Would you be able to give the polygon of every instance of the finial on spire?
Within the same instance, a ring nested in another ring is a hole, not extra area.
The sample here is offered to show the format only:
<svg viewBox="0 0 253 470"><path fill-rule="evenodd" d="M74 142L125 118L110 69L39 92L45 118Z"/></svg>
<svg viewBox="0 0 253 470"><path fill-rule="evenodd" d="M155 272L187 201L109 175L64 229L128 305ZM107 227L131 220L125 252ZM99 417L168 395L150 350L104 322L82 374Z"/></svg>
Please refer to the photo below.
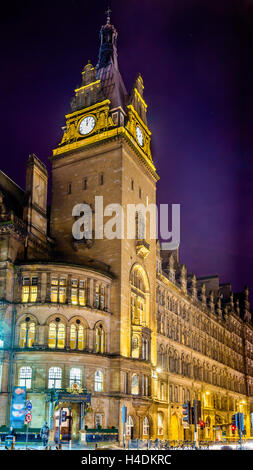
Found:
<svg viewBox="0 0 253 470"><path fill-rule="evenodd" d="M109 6L108 4L108 7L106 11L105 12L107 16L107 24L110 24L110 14L112 11Z"/></svg>

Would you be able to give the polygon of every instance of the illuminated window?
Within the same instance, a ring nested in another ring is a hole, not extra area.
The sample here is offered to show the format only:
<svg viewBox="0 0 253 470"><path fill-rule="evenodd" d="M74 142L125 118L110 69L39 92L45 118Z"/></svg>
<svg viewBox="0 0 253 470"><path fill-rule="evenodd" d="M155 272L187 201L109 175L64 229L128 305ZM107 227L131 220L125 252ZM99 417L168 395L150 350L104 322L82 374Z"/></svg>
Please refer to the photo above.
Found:
<svg viewBox="0 0 253 470"><path fill-rule="evenodd" d="M103 373L99 370L98 369L95 373L95 392L102 392L103 390Z"/></svg>
<svg viewBox="0 0 253 470"><path fill-rule="evenodd" d="M49 326L48 343L48 347L51 348L55 348L56 346L56 324L54 323L50 323Z"/></svg>
<svg viewBox="0 0 253 470"><path fill-rule="evenodd" d="M71 368L70 371L70 387L75 383L81 386L81 369L77 368Z"/></svg>
<svg viewBox="0 0 253 470"><path fill-rule="evenodd" d="M19 370L19 378L18 385L26 387L27 389L31 389L32 371L31 367L21 367Z"/></svg>
<svg viewBox="0 0 253 470"><path fill-rule="evenodd" d="M131 394L136 395L140 394L139 393L139 376L137 374L133 374L132 376L131 389Z"/></svg>
<svg viewBox="0 0 253 470"><path fill-rule="evenodd" d="M85 335L84 337L85 332L84 328L82 325L78 324L79 325L72 324L70 328L70 347L71 349L75 349L78 348L79 350L83 350L85 346ZM80 320L76 320L79 321L80 323Z"/></svg>
<svg viewBox="0 0 253 470"><path fill-rule="evenodd" d="M80 306L84 306L86 305L85 292L85 284L83 280L80 280L79 283L79 304Z"/></svg>
<svg viewBox="0 0 253 470"><path fill-rule="evenodd" d="M61 303L65 303L66 301L66 278L62 277L60 278L59 287L59 302Z"/></svg>
<svg viewBox="0 0 253 470"><path fill-rule="evenodd" d="M104 286L100 286L99 284L96 284L95 291L95 296L94 305L97 309L104 310L105 306L105 290Z"/></svg>
<svg viewBox="0 0 253 470"><path fill-rule="evenodd" d="M157 416L158 422L158 435L163 435L164 430L163 429L163 414L160 412L159 411Z"/></svg>
<svg viewBox="0 0 253 470"><path fill-rule="evenodd" d="M49 369L48 378L48 388L61 388L62 373L62 369L58 367L52 367Z"/></svg>
<svg viewBox="0 0 253 470"><path fill-rule="evenodd" d="M52 277L51 280L51 302L58 302L58 278L54 277Z"/></svg>
<svg viewBox="0 0 253 470"><path fill-rule="evenodd" d="M38 279L37 277L33 277L32 280L32 284L30 288L30 302L36 302L37 298L38 288Z"/></svg>
<svg viewBox="0 0 253 470"><path fill-rule="evenodd" d="M63 348L65 347L65 325L61 323L60 322L58 328L57 343L57 347L62 349Z"/></svg>
<svg viewBox="0 0 253 470"><path fill-rule="evenodd" d="M100 325L96 327L96 342L95 349L97 353L104 353L105 347L105 333L102 325Z"/></svg>
<svg viewBox="0 0 253 470"><path fill-rule="evenodd" d="M71 303L74 305L78 305L84 306L86 305L85 290L85 281L83 280L72 279L71 288Z"/></svg>
<svg viewBox="0 0 253 470"><path fill-rule="evenodd" d="M22 293L21 300L23 303L28 302L36 302L37 298L38 288L38 277L32 277L31 281L29 277L24 277L23 280Z"/></svg>
<svg viewBox="0 0 253 470"><path fill-rule="evenodd" d="M85 345L84 331L84 327L81 325L79 325L78 330L78 348L79 350L83 350Z"/></svg>
<svg viewBox="0 0 253 470"><path fill-rule="evenodd" d="M73 323L70 328L70 348L72 349L76 349L77 338L77 334L76 327Z"/></svg>
<svg viewBox="0 0 253 470"><path fill-rule="evenodd" d="M25 322L20 325L20 327L19 346L22 348L29 347L27 348L31 348L34 346L35 334L35 323L33 322Z"/></svg>
<svg viewBox="0 0 253 470"><path fill-rule="evenodd" d="M150 432L150 428L149 421L147 417L144 417L143 422L143 435L148 436Z"/></svg>
<svg viewBox="0 0 253 470"><path fill-rule="evenodd" d="M62 322L57 325L53 322L52 321L49 325L48 342L48 347L51 348L58 348L63 349L65 346L65 326Z"/></svg>

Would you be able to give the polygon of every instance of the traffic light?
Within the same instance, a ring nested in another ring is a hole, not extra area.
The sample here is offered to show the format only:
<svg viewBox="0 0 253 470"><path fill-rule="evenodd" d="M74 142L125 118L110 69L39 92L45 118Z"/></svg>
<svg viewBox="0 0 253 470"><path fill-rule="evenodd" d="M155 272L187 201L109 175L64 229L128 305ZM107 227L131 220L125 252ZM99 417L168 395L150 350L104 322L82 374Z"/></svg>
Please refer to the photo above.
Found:
<svg viewBox="0 0 253 470"><path fill-rule="evenodd" d="M187 402L182 405L183 409L183 422L190 424L191 422L190 410L191 411L190 401L189 401Z"/></svg>
<svg viewBox="0 0 253 470"><path fill-rule="evenodd" d="M234 436L236 428L235 424L232 424L231 427L232 433Z"/></svg>
<svg viewBox="0 0 253 470"><path fill-rule="evenodd" d="M195 424L196 422L196 425L200 422L201 418L201 401L197 400L193 400L193 405L191 413L191 420L192 424Z"/></svg>
<svg viewBox="0 0 253 470"><path fill-rule="evenodd" d="M205 422L202 420L199 421L200 427L200 428L202 431L205 427Z"/></svg>
<svg viewBox="0 0 253 470"><path fill-rule="evenodd" d="M243 413L237 413L238 419L237 417L237 422L238 422L237 426L239 430L239 431L244 432L244 420Z"/></svg>
<svg viewBox="0 0 253 470"><path fill-rule="evenodd" d="M66 420L67 412L66 411L62 411L61 414L61 422L65 422Z"/></svg>

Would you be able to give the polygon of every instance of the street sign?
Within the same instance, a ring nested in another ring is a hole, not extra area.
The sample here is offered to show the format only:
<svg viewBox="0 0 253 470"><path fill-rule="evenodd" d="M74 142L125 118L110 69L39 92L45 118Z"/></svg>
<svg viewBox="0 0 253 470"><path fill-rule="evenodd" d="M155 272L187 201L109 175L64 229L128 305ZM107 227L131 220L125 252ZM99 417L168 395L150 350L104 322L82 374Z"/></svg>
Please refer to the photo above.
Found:
<svg viewBox="0 0 253 470"><path fill-rule="evenodd" d="M25 417L25 419L26 423L30 423L32 419L32 414L29 412L28 412Z"/></svg>
<svg viewBox="0 0 253 470"><path fill-rule="evenodd" d="M31 411L32 409L32 405L31 401L28 401L26 405L26 409L27 411Z"/></svg>

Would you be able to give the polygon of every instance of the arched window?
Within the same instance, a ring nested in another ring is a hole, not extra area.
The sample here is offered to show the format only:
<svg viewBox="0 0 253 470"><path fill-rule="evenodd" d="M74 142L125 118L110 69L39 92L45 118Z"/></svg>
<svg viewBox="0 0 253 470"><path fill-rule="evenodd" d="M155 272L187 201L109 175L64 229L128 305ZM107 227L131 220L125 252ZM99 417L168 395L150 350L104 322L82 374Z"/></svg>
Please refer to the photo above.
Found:
<svg viewBox="0 0 253 470"><path fill-rule="evenodd" d="M126 426L126 436L130 437L132 440L133 436L134 424L133 419L131 415L129 415L127 419Z"/></svg>
<svg viewBox="0 0 253 470"><path fill-rule="evenodd" d="M29 322L23 322L20 326L19 346L22 348L31 348L34 346L35 334L35 322L31 322L27 321Z"/></svg>
<svg viewBox="0 0 253 470"><path fill-rule="evenodd" d="M62 369L58 367L52 367L49 369L48 376L48 388L61 388L62 374Z"/></svg>
<svg viewBox="0 0 253 470"><path fill-rule="evenodd" d="M102 392L103 390L103 375L102 371L98 370L95 373L95 392Z"/></svg>
<svg viewBox="0 0 253 470"><path fill-rule="evenodd" d="M84 327L80 324L74 325L76 324L72 324L70 328L70 348L73 349L83 350L85 346L85 338L84 334L85 332ZM78 319L77 322L79 321Z"/></svg>
<svg viewBox="0 0 253 470"><path fill-rule="evenodd" d="M139 393L139 376L137 374L133 374L132 376L131 387L131 394L136 395L140 394Z"/></svg>
<svg viewBox="0 0 253 470"><path fill-rule="evenodd" d="M149 436L150 432L150 427L148 418L145 416L143 420L143 435L145 436Z"/></svg>
<svg viewBox="0 0 253 470"><path fill-rule="evenodd" d="M48 347L51 348L56 348L63 349L65 346L65 325L62 323L56 323L52 322L49 324L48 343Z"/></svg>
<svg viewBox="0 0 253 470"><path fill-rule="evenodd" d="M148 318L147 317L148 305L147 288L148 290L147 283L147 279L145 280L146 274L142 272L140 267L135 266L132 271L130 280L131 286L131 318L133 324L138 325L146 326Z"/></svg>
<svg viewBox="0 0 253 470"><path fill-rule="evenodd" d="M105 333L102 324L98 325L100 326L97 326L95 331L96 339L95 349L97 353L104 353L105 351Z"/></svg>
<svg viewBox="0 0 253 470"><path fill-rule="evenodd" d="M158 435L163 435L164 431L163 426L164 426L163 421L163 414L160 412L158 412L157 417Z"/></svg>
<svg viewBox="0 0 253 470"><path fill-rule="evenodd" d="M81 384L81 369L79 368L71 368L70 371L70 382L69 380L70 388L73 384L77 384L80 388Z"/></svg>
<svg viewBox="0 0 253 470"><path fill-rule="evenodd" d="M27 389L31 389L32 373L32 368L30 367L21 367L19 370L19 382L18 380L19 386L23 386L27 388Z"/></svg>

